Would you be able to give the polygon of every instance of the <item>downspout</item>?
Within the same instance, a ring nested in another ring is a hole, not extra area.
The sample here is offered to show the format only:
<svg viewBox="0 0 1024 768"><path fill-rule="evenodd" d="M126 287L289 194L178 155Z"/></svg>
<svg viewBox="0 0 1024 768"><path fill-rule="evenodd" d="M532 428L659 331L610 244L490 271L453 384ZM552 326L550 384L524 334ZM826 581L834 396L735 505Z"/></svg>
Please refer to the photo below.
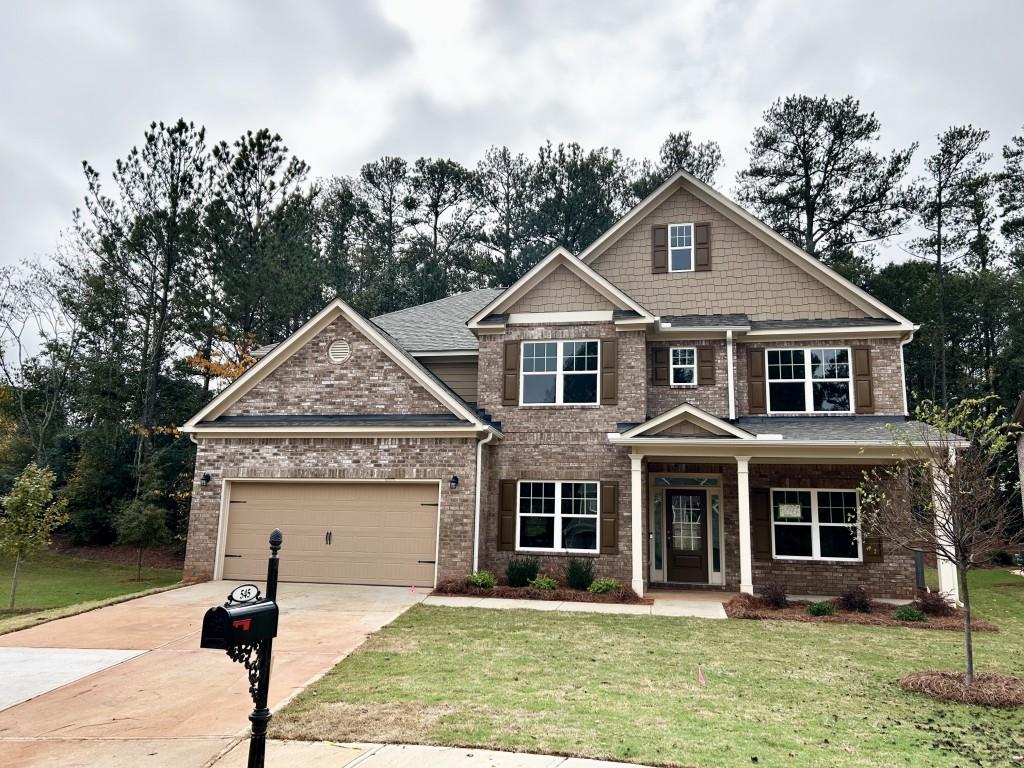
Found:
<svg viewBox="0 0 1024 768"><path fill-rule="evenodd" d="M487 436L477 442L476 457L475 494L474 521L472 572L477 572L479 563L479 544L481 509L481 487L482 465L482 451L483 445L490 443L494 437L494 432L489 430Z"/></svg>
<svg viewBox="0 0 1024 768"><path fill-rule="evenodd" d="M734 380L734 342L732 330L727 330L726 334L727 348L727 368L729 411L729 420L733 422L736 418Z"/></svg>
<svg viewBox="0 0 1024 768"><path fill-rule="evenodd" d="M907 390L904 354L904 347L912 341L914 337L914 331L910 331L906 338L900 342L899 348L902 392L903 404L904 413L905 417L909 417L909 410Z"/></svg>

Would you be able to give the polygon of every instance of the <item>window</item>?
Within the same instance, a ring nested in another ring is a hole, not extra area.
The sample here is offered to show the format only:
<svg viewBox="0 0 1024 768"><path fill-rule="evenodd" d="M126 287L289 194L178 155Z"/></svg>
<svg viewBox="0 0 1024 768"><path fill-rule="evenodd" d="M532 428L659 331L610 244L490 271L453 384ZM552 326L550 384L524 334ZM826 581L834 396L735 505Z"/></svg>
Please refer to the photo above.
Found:
<svg viewBox="0 0 1024 768"><path fill-rule="evenodd" d="M669 250L669 272L693 271L694 267L693 241L694 237L694 224L674 224L668 226Z"/></svg>
<svg viewBox="0 0 1024 768"><path fill-rule="evenodd" d="M671 386L685 386L697 384L696 371L696 348L673 348L670 350Z"/></svg>
<svg viewBox="0 0 1024 768"><path fill-rule="evenodd" d="M769 349L766 353L768 388L768 409L769 413L792 412L833 412L852 413L850 352L848 348L820 348L816 349Z"/></svg>
<svg viewBox="0 0 1024 768"><path fill-rule="evenodd" d="M522 347L522 367L521 404L530 405L561 404L598 404L599 341L552 341L547 342L523 342Z"/></svg>
<svg viewBox="0 0 1024 768"><path fill-rule="evenodd" d="M805 490L777 489L772 491L773 556L778 559L792 558L799 559L847 560L856 561L861 559L861 546L858 515L858 499L856 490Z"/></svg>
<svg viewBox="0 0 1024 768"><path fill-rule="evenodd" d="M598 552L598 505L599 491L597 482L554 481L521 481L519 485L517 541L518 550L535 550Z"/></svg>

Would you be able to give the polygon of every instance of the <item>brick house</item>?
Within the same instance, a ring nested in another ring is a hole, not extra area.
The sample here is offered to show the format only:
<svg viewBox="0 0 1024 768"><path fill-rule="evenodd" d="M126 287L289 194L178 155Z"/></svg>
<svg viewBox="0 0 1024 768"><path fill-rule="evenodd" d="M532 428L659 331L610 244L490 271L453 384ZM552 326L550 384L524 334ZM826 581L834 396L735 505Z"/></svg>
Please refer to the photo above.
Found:
<svg viewBox="0 0 1024 768"><path fill-rule="evenodd" d="M267 531L277 525L286 533L281 576L292 580L429 586L482 568L501 573L511 555L528 553L556 572L568 557L594 558L596 572L631 585L640 594L669 584L751 592L772 581L795 593L832 594L861 583L877 597L908 597L915 587L914 558L860 531L857 487L865 467L895 458L892 430L924 430L907 417L902 351L918 327L809 256L719 193L686 173L677 173L577 256L558 248L507 289L480 289L368 320L338 299L266 355L183 427L198 444L185 578L260 578ZM940 588L955 594L955 581Z"/></svg>

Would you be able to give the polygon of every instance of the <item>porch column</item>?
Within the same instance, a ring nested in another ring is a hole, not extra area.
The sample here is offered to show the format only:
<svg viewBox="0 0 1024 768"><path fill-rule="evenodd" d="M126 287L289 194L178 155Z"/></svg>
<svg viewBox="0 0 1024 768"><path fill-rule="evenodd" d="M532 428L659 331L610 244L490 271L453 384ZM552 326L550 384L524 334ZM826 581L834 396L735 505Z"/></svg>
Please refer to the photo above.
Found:
<svg viewBox="0 0 1024 768"><path fill-rule="evenodd" d="M631 526L632 588L641 597L644 593L643 562L643 477L642 468L643 456L631 454Z"/></svg>
<svg viewBox="0 0 1024 768"><path fill-rule="evenodd" d="M735 457L737 468L737 479L739 526L740 562L740 591L747 594L753 594L752 575L752 552L750 510L749 472L749 463L750 457L742 456Z"/></svg>
<svg viewBox="0 0 1024 768"><path fill-rule="evenodd" d="M935 512L935 527L936 539L948 548L953 548L944 530L944 522L948 513L947 505L948 500L949 479L947 469L935 460L932 464L933 490L933 504ZM939 591L958 605L960 604L958 577L955 563L937 553L937 565L939 585ZM950 463L955 462L955 454L952 448L950 454Z"/></svg>

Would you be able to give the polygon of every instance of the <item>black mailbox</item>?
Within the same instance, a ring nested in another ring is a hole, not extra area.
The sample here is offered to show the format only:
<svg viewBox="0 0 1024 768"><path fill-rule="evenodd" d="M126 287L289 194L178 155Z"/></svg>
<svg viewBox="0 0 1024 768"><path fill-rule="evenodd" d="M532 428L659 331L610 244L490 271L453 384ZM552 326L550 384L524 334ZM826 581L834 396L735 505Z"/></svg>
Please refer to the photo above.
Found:
<svg viewBox="0 0 1024 768"><path fill-rule="evenodd" d="M276 637L279 611L276 602L268 599L256 602L213 607L206 612L203 622L200 647L227 650L228 648L251 644Z"/></svg>

